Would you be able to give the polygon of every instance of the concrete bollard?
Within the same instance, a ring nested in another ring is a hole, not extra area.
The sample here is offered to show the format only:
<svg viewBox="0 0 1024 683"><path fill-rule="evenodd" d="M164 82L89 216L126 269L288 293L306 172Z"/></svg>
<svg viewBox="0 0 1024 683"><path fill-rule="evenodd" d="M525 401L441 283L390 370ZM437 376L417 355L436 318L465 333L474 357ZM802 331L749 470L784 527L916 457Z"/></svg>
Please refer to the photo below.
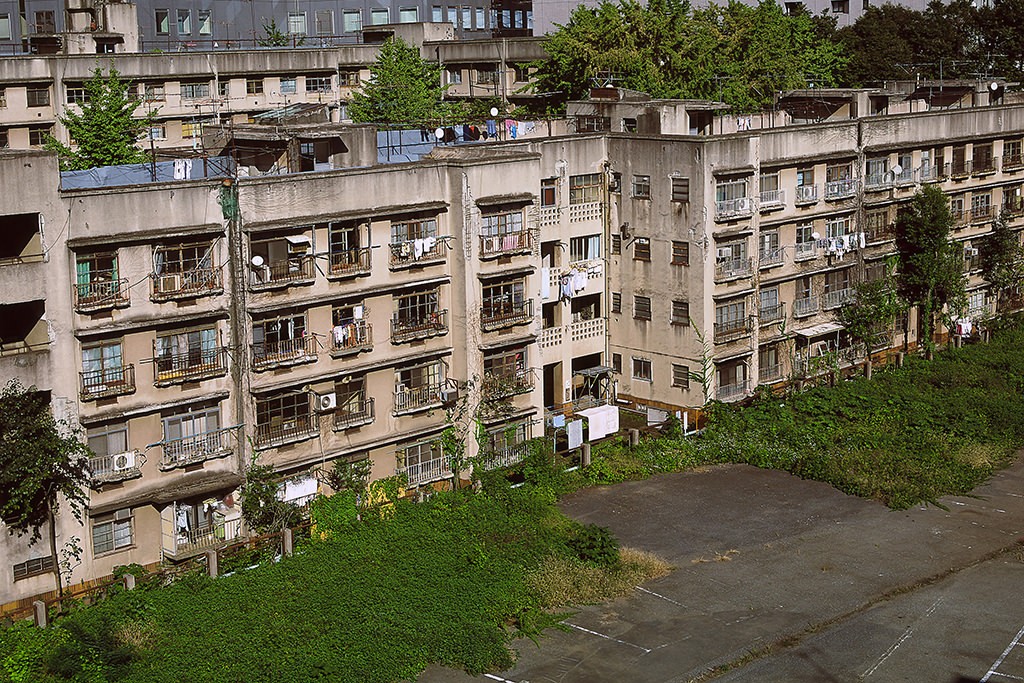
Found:
<svg viewBox="0 0 1024 683"><path fill-rule="evenodd" d="M866 379L870 380L872 377L872 363L866 361L864 368L864 375Z"/></svg>
<svg viewBox="0 0 1024 683"><path fill-rule="evenodd" d="M206 552L208 575L215 579L218 575L218 555L216 550L211 550Z"/></svg>
<svg viewBox="0 0 1024 683"><path fill-rule="evenodd" d="M136 577L132 574L129 573L124 575L123 577L125 589L130 591L134 589L136 585Z"/></svg>
<svg viewBox="0 0 1024 683"><path fill-rule="evenodd" d="M629 430L629 446L634 447L638 445L640 440L639 430L634 428Z"/></svg>
<svg viewBox="0 0 1024 683"><path fill-rule="evenodd" d="M33 616L35 625L40 628L47 628L48 624L48 614L46 605L43 601L37 600L32 603L33 607Z"/></svg>
<svg viewBox="0 0 1024 683"><path fill-rule="evenodd" d="M903 367L905 355L904 351L899 351L896 355L896 364L897 368Z"/></svg>
<svg viewBox="0 0 1024 683"><path fill-rule="evenodd" d="M282 555L287 558L293 554L293 534L292 529L285 527L282 532Z"/></svg>
<svg viewBox="0 0 1024 683"><path fill-rule="evenodd" d="M581 447L581 466L586 467L591 464L591 444L587 443L583 443Z"/></svg>

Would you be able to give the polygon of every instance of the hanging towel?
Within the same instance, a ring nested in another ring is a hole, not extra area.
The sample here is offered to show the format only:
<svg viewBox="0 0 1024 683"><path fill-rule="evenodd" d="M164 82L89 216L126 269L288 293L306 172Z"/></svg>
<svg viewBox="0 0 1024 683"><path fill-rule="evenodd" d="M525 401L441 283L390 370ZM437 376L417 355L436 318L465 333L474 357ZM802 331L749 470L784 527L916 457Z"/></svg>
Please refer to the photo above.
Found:
<svg viewBox="0 0 1024 683"><path fill-rule="evenodd" d="M191 179L191 177L193 162L191 159L184 159L184 179Z"/></svg>
<svg viewBox="0 0 1024 683"><path fill-rule="evenodd" d="M583 424L582 420L574 420L567 423L568 449L574 449L580 447L583 442Z"/></svg>
<svg viewBox="0 0 1024 683"><path fill-rule="evenodd" d="M496 137L496 121L492 119L486 120L486 129L488 137Z"/></svg>
<svg viewBox="0 0 1024 683"><path fill-rule="evenodd" d="M862 233L859 233L859 246L861 249L865 248L866 242L866 237L864 232L860 232Z"/></svg>
<svg viewBox="0 0 1024 683"><path fill-rule="evenodd" d="M185 179L185 164L183 159L175 159L173 162L173 178L176 180L180 180Z"/></svg>
<svg viewBox="0 0 1024 683"><path fill-rule="evenodd" d="M573 278L571 274L567 275L562 275L560 279L561 297L566 300L570 300L574 297L573 282Z"/></svg>
<svg viewBox="0 0 1024 683"><path fill-rule="evenodd" d="M585 290L587 285L587 274L582 271L573 271L572 283L574 294L577 294Z"/></svg>
<svg viewBox="0 0 1024 683"><path fill-rule="evenodd" d="M422 239L422 250L423 254L428 254L433 251L433 250L436 245L437 241L437 237L427 237Z"/></svg>
<svg viewBox="0 0 1024 683"><path fill-rule="evenodd" d="M420 259L424 252L423 243L423 239L415 239L413 242L413 255L415 260Z"/></svg>
<svg viewBox="0 0 1024 683"><path fill-rule="evenodd" d="M546 299L550 298L550 268L542 268L541 272L540 293L541 299Z"/></svg>

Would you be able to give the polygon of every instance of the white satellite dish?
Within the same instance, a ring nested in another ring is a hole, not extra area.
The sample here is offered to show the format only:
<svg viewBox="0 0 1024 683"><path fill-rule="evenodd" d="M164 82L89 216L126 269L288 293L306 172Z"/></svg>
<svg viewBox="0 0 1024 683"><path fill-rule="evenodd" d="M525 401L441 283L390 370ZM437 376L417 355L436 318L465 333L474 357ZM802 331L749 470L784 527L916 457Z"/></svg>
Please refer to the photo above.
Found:
<svg viewBox="0 0 1024 683"><path fill-rule="evenodd" d="M490 109L490 115L493 117L497 116L498 112L498 110L495 106Z"/></svg>
<svg viewBox="0 0 1024 683"><path fill-rule="evenodd" d="M812 237L815 241L816 240L820 239L820 233L816 232L814 232L812 233Z"/></svg>
<svg viewBox="0 0 1024 683"><path fill-rule="evenodd" d="M252 265L256 267L260 267L264 265L265 261L262 256L257 254L252 257L251 261Z"/></svg>
<svg viewBox="0 0 1024 683"><path fill-rule="evenodd" d="M893 166L891 170L894 176L898 176L902 174L903 173L903 169L901 165L897 164Z"/></svg>
<svg viewBox="0 0 1024 683"><path fill-rule="evenodd" d="M993 81L989 85L989 89L994 92L999 89L999 85L998 83Z"/></svg>
<svg viewBox="0 0 1024 683"><path fill-rule="evenodd" d="M435 138L439 141L440 141L444 138L445 132L443 128L439 127L434 131Z"/></svg>

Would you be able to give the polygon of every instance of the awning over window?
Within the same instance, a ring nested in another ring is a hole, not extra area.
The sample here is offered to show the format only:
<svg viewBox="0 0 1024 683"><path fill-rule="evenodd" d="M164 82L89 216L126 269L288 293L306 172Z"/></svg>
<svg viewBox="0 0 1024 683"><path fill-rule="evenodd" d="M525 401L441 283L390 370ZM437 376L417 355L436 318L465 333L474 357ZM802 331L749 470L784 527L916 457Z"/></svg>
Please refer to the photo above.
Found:
<svg viewBox="0 0 1024 683"><path fill-rule="evenodd" d="M795 334L809 339L826 334L832 333L844 329L841 324L833 322L823 323L801 329L795 330Z"/></svg>

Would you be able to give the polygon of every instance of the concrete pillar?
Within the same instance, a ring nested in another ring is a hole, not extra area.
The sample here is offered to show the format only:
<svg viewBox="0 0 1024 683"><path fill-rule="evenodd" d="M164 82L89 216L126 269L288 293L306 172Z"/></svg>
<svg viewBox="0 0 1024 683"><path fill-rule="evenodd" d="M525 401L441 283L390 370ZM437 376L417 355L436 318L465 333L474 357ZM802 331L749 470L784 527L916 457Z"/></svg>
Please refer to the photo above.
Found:
<svg viewBox="0 0 1024 683"><path fill-rule="evenodd" d="M33 616L35 625L40 628L47 628L48 624L48 614L46 605L42 600L37 600L32 603L33 607Z"/></svg>
<svg viewBox="0 0 1024 683"><path fill-rule="evenodd" d="M132 574L128 573L123 576L124 583L126 590L133 590L136 585L136 577Z"/></svg>
<svg viewBox="0 0 1024 683"><path fill-rule="evenodd" d="M896 366L899 368L903 367L905 355L904 351L899 351L896 355Z"/></svg>
<svg viewBox="0 0 1024 683"><path fill-rule="evenodd" d="M634 428L629 430L629 443L631 447L636 447L639 443L639 430Z"/></svg>
<svg viewBox="0 0 1024 683"><path fill-rule="evenodd" d="M872 363L869 361L865 363L864 371L864 375L866 379L870 380L872 376Z"/></svg>
<svg viewBox="0 0 1024 683"><path fill-rule="evenodd" d="M289 558L293 553L293 534L292 529L285 527L282 532L282 555Z"/></svg>
<svg viewBox="0 0 1024 683"><path fill-rule="evenodd" d="M216 550L211 550L206 552L208 573L210 577L215 578L218 576L218 554Z"/></svg>
<svg viewBox="0 0 1024 683"><path fill-rule="evenodd" d="M581 447L581 466L585 467L590 465L592 460L591 457L591 444L587 443L583 443Z"/></svg>

